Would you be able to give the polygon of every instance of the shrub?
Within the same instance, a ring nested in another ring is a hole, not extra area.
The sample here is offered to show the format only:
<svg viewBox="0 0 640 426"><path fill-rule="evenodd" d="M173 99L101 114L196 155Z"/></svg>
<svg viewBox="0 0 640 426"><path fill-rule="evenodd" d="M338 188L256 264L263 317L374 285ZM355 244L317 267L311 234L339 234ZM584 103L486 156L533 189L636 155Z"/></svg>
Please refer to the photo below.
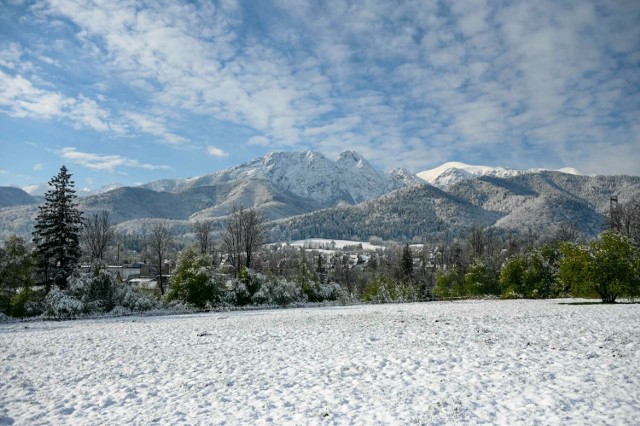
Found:
<svg viewBox="0 0 640 426"><path fill-rule="evenodd" d="M15 317L30 317L40 315L42 312L42 298L41 293L35 291L28 287L23 289L14 295L11 300L10 310L10 314Z"/></svg>
<svg viewBox="0 0 640 426"><path fill-rule="evenodd" d="M464 288L465 284L464 276L456 267L445 271L439 271L436 276L436 284L433 291L435 297L442 299L454 297L463 297L465 294Z"/></svg>
<svg viewBox="0 0 640 426"><path fill-rule="evenodd" d="M279 305L284 306L296 302L304 302L306 299L304 294L297 283L286 280L287 279L270 277L262 282L260 287L252 297L252 302L256 304Z"/></svg>
<svg viewBox="0 0 640 426"><path fill-rule="evenodd" d="M213 267L208 256L200 255L192 246L183 252L179 258L178 265L173 278L168 296L169 301L176 300L180 300L191 304L200 309L204 308L208 303L212 303L218 299L220 289L219 288L218 281L214 279Z"/></svg>
<svg viewBox="0 0 640 426"><path fill-rule="evenodd" d="M571 286L572 294L579 296L599 295L604 303L614 303L618 297L636 297L640 292L640 254L629 238L618 233L608 231L600 234L600 236L587 247L582 247L572 244L563 245L562 250L564 256L560 265L560 275L564 283Z"/></svg>
<svg viewBox="0 0 640 426"><path fill-rule="evenodd" d="M511 257L501 268L499 281L502 298L542 298L557 297L563 294L561 283L558 276L560 253L557 247L546 245L523 254Z"/></svg>
<svg viewBox="0 0 640 426"><path fill-rule="evenodd" d="M82 301L64 291L54 287L47 295L44 300L44 314L47 316L57 318L73 318L86 313L85 305Z"/></svg>

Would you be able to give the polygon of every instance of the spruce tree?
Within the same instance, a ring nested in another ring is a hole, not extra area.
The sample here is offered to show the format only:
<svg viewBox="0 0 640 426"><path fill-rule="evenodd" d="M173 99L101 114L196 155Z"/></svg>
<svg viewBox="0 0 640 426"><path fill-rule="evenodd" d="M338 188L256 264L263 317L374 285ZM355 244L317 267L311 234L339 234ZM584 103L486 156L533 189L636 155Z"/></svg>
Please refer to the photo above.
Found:
<svg viewBox="0 0 640 426"><path fill-rule="evenodd" d="M45 195L45 204L40 206L33 234L41 283L45 285L47 293L52 283L62 289L66 288L68 278L77 266L81 253L79 242L79 236L82 226L82 213L78 208L74 187L74 182L64 164L58 174L49 181L49 189Z"/></svg>
<svg viewBox="0 0 640 426"><path fill-rule="evenodd" d="M408 282L412 281L413 277L413 255L410 246L407 244L404 245L401 260L401 266L402 282Z"/></svg>

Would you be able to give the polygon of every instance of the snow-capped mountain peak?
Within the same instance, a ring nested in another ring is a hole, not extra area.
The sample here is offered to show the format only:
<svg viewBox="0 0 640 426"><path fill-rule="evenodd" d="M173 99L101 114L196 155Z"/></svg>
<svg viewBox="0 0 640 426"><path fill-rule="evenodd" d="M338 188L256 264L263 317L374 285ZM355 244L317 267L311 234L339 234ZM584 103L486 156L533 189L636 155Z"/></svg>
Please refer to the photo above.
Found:
<svg viewBox="0 0 640 426"><path fill-rule="evenodd" d="M337 202L342 201L359 203L379 196L404 185L399 179L376 170L363 156L353 151L344 151L335 162L318 152L308 151L306 152L274 152L235 167L200 177L187 179L157 181L142 186L156 191L179 192L191 188L205 186L223 182L240 182L252 180L266 180L279 189L288 191L297 196L312 200L323 205L333 205Z"/></svg>
<svg viewBox="0 0 640 426"><path fill-rule="evenodd" d="M338 165L344 165L348 167L353 166L360 169L367 168L372 168L368 161L362 156L358 152L348 150L341 153L336 163Z"/></svg>

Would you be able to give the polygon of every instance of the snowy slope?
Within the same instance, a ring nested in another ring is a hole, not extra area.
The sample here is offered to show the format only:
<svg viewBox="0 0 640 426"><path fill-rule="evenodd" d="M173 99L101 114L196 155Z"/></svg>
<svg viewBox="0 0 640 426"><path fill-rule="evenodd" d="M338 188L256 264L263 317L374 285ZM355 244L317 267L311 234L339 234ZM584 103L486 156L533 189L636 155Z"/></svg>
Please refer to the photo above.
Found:
<svg viewBox="0 0 640 426"><path fill-rule="evenodd" d="M250 180L267 180L280 189L288 191L297 196L306 198L326 206L334 205L338 202L356 203L372 199L397 188L397 180L373 168L364 157L353 151L347 151L341 154L336 162L330 160L320 153L310 151L306 152L274 152L235 167L204 176L186 179L155 181L142 186L157 191L178 192L193 188L223 182L242 182Z"/></svg>
<svg viewBox="0 0 640 426"><path fill-rule="evenodd" d="M500 167L496 167L477 165L471 165L459 162L447 162L435 168L417 173L416 176L431 184L444 188L451 186L459 182L483 176L488 176L504 178L521 175L527 173L537 173L549 170L545 169L539 169L519 170ZM566 167L555 171L576 175L584 175L575 168Z"/></svg>
<svg viewBox="0 0 640 426"><path fill-rule="evenodd" d="M370 424L563 424L636 424L640 410L638 366L640 362L640 304L570 306L551 301L479 301L300 309L147 318L141 317L77 321L0 324L0 353L3 378L0 382L0 424Z"/></svg>

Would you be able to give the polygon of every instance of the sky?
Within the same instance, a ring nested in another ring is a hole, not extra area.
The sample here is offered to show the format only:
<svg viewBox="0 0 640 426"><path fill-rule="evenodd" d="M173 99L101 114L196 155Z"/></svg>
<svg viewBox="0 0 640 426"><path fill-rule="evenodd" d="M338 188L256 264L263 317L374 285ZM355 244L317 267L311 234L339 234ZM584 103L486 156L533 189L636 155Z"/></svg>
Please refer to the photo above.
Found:
<svg viewBox="0 0 640 426"><path fill-rule="evenodd" d="M0 185L14 185L36 193L65 164L74 175L77 190L94 190L110 183L133 185L160 179L199 176L230 167L274 151L318 151L333 159L344 150L356 150L381 170L401 166L417 172L451 161L522 169L574 167L588 174L640 174L640 2L636 0L444 1L312 1L294 0L252 1L230 0L210 1L46 0L37 2L0 0Z"/></svg>

